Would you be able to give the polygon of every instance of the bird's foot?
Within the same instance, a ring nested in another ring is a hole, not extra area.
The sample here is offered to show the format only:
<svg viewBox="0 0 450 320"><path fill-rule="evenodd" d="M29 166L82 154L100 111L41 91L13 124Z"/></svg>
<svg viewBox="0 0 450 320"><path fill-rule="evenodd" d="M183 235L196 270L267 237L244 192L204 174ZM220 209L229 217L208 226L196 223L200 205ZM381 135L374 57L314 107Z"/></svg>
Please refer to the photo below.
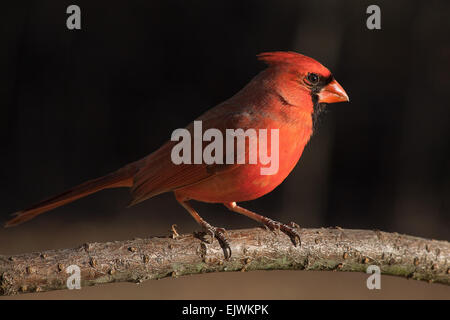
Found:
<svg viewBox="0 0 450 320"><path fill-rule="evenodd" d="M264 224L268 228L273 231L280 230L284 233L289 236L294 246L301 245L300 235L296 229L300 227L293 222L292 222L287 225L271 219L241 207L236 204L236 202L231 202L229 203L224 203L225 206L232 211L242 214L258 222Z"/></svg>
<svg viewBox="0 0 450 320"><path fill-rule="evenodd" d="M215 227L204 221L202 225L203 229L211 236L211 240L207 242L212 243L215 237L218 241L224 253L225 259L229 259L231 256L231 249L228 241L225 235L226 231L224 228Z"/></svg>
<svg viewBox="0 0 450 320"><path fill-rule="evenodd" d="M266 218L263 222L265 226L269 228L272 231L279 230L289 236L294 246L301 245L301 241L299 232L295 229L300 227L299 226L299 225L293 222L291 222L288 224L284 224L280 222L273 220L269 218L265 217Z"/></svg>

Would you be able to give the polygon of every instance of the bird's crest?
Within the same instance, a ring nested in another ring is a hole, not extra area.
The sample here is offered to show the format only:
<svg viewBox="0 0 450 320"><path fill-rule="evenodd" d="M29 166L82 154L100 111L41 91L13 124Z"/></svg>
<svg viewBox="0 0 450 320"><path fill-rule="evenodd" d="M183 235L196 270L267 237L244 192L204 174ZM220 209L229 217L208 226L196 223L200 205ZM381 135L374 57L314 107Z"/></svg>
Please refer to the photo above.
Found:
<svg viewBox="0 0 450 320"><path fill-rule="evenodd" d="M285 64L312 71L318 72L324 75L329 74L329 70L322 65L317 61L309 57L295 52L289 51L277 51L273 52L269 52L261 53L257 55L258 59L259 60L264 62L270 66L276 66Z"/></svg>

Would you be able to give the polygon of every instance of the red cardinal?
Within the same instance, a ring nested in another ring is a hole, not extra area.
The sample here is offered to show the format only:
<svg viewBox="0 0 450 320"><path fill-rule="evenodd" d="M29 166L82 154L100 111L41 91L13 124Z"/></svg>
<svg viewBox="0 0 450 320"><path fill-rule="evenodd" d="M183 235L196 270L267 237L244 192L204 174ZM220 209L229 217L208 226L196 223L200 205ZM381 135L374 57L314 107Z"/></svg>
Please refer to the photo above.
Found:
<svg viewBox="0 0 450 320"><path fill-rule="evenodd" d="M171 151L176 142L170 141L146 157L105 176L84 183L69 190L16 213L14 218L6 223L6 227L17 225L31 219L40 214L106 188L131 187L132 205L165 192L174 192L176 199L209 234L218 239L227 257L231 252L222 228L214 227L201 218L188 201L193 200L212 203L223 203L229 210L242 214L263 224L272 229L279 229L290 237L295 245L301 239L293 224L286 225L240 207L235 203L256 199L270 192L284 180L295 166L313 132L315 120L325 104L350 100L344 90L336 81L329 70L313 59L295 52L269 52L258 55L259 60L266 62L268 67L251 80L245 87L231 98L209 110L197 119L202 121L203 130L215 127L225 134L225 129L279 129L279 167L277 173L270 175L261 175L262 164L174 164L171 159ZM193 123L186 128L193 134ZM249 153L248 144L245 152Z"/></svg>

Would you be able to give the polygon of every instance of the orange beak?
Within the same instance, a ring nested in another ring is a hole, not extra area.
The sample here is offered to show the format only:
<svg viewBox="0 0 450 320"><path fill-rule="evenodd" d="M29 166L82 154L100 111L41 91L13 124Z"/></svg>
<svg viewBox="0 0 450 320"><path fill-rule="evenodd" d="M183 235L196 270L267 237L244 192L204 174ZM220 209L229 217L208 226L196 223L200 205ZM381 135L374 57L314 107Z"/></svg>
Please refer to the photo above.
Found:
<svg viewBox="0 0 450 320"><path fill-rule="evenodd" d="M349 101L349 98L345 91L341 86L336 80L332 80L329 84L322 88L322 89L318 95L319 97L319 103L329 103L344 102Z"/></svg>

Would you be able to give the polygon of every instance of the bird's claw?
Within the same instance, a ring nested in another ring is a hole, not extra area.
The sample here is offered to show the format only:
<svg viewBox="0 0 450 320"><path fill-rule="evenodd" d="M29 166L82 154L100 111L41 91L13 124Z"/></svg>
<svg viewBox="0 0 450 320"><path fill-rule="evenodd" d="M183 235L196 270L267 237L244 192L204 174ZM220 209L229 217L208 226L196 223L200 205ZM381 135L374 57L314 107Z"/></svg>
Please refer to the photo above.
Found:
<svg viewBox="0 0 450 320"><path fill-rule="evenodd" d="M225 258L227 261L231 256L231 248L227 239L225 236L226 232L227 231L223 228L214 227L209 224L206 224L203 226L206 231L211 237L212 238L208 241L207 241L210 245L216 237L220 245L223 250Z"/></svg>
<svg viewBox="0 0 450 320"><path fill-rule="evenodd" d="M288 224L284 224L267 218L267 220L265 224L271 231L279 230L289 236L294 246L301 245L301 242L300 235L296 229L294 228L299 228L299 225L293 222L291 222Z"/></svg>
<svg viewBox="0 0 450 320"><path fill-rule="evenodd" d="M296 223L291 221L288 225L293 228L300 228L300 226Z"/></svg>

